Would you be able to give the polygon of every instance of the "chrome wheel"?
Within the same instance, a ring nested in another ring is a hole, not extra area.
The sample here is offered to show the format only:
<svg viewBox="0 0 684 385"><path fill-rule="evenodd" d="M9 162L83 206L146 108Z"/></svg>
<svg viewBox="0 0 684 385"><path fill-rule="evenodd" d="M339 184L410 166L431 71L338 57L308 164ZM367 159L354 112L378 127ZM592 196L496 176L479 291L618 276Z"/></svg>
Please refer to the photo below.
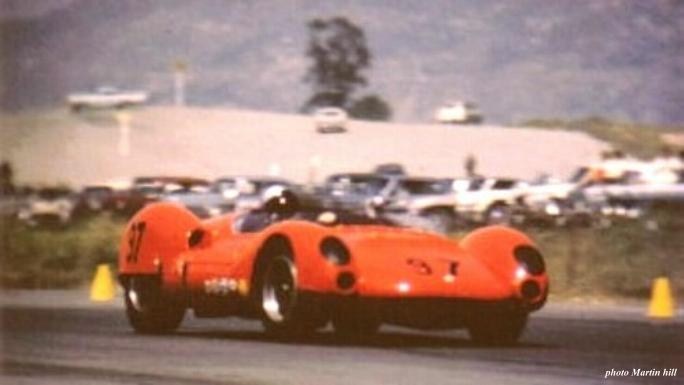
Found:
<svg viewBox="0 0 684 385"><path fill-rule="evenodd" d="M271 260L264 274L262 290L262 309L266 317L273 323L282 323L288 320L291 316L297 300L296 269L292 261L285 256L280 256Z"/></svg>
<svg viewBox="0 0 684 385"><path fill-rule="evenodd" d="M132 279L129 286L125 292L125 294L131 306L135 311L139 312L143 312L146 310L144 304L144 294L141 292L139 287L140 283L137 279Z"/></svg>

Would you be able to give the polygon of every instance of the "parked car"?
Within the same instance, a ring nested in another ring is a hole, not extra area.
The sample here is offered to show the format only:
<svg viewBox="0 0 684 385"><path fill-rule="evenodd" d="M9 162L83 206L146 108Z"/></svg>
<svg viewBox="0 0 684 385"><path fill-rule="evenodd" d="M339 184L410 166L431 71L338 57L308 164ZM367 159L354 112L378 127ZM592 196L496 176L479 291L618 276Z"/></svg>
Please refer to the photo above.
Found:
<svg viewBox="0 0 684 385"><path fill-rule="evenodd" d="M34 226L44 224L53 224L66 225L72 220L77 200L76 196L70 189L61 187L48 187L39 189L30 194L20 205L17 215L19 220L30 226Z"/></svg>
<svg viewBox="0 0 684 385"><path fill-rule="evenodd" d="M486 178L480 177L469 180L467 190L456 193L456 210L459 215L475 222L492 224L497 223L509 223L513 220L514 206L522 188L527 184L516 179L508 178Z"/></svg>
<svg viewBox="0 0 684 385"><path fill-rule="evenodd" d="M7 194L0 194L0 219L11 218L16 218L20 205L18 196Z"/></svg>
<svg viewBox="0 0 684 385"><path fill-rule="evenodd" d="M171 193L175 191L189 190L193 188L206 188L211 184L207 180L193 177L163 176L145 176L143 177L135 177L130 189L115 194L115 208L126 215L131 215L146 205L161 199L163 195Z"/></svg>
<svg viewBox="0 0 684 385"><path fill-rule="evenodd" d="M119 90L113 87L101 87L92 92L88 92L72 93L67 96L67 103L70 109L76 112L85 108L122 108L145 103L148 99L148 94L143 91L125 91Z"/></svg>
<svg viewBox="0 0 684 385"><path fill-rule="evenodd" d="M476 104L475 103L460 101L453 101L445 104L435 111L435 121L439 123L448 124L478 124L482 122L483 118Z"/></svg>
<svg viewBox="0 0 684 385"><path fill-rule="evenodd" d="M159 200L162 201L178 203L184 206L190 211L198 217L203 219L213 217L230 212L234 209L234 202L225 198L222 193L213 186L209 187L201 185L185 189L180 189L169 192L162 195Z"/></svg>
<svg viewBox="0 0 684 385"><path fill-rule="evenodd" d="M518 194L515 202L516 204L514 209L516 218L527 223L533 223L549 225L553 224L558 225L563 225L572 214L572 206L569 202L571 198L586 182L589 176L590 169L586 167L579 167L568 180L564 181L551 180L547 178L542 178L525 185L518 189Z"/></svg>
<svg viewBox="0 0 684 385"><path fill-rule="evenodd" d="M396 223L412 227L418 227L440 232L446 232L452 229L457 223L457 218L455 210L456 194L453 188L454 180L446 178L412 177L400 175L385 175L373 173L342 173L329 176L320 192L327 207L354 211L384 218Z"/></svg>
<svg viewBox="0 0 684 385"><path fill-rule="evenodd" d="M672 183L643 183L641 177L633 174L632 179L628 178L619 183L601 184L592 184L580 189L572 196L571 207L589 207L594 212L606 216L610 216L636 218L641 216L648 206L657 202L684 202L684 178Z"/></svg>
<svg viewBox="0 0 684 385"><path fill-rule="evenodd" d="M0 219L16 218L22 201L22 197L19 188L14 188L10 191L11 190L0 191Z"/></svg>
<svg viewBox="0 0 684 385"><path fill-rule="evenodd" d="M183 189L164 194L159 200L180 203L200 218L215 217L236 210L242 212L252 209L261 205L263 200L262 196L267 189L273 186L291 187L293 183L281 178L254 176L237 176L233 177L223 177L216 180L209 186L197 186L187 189Z"/></svg>
<svg viewBox="0 0 684 385"><path fill-rule="evenodd" d="M519 198L518 212L524 216L526 221L542 221L563 224L567 223L602 224L609 222L611 217L638 218L654 203L684 201L684 179L675 172L664 177L662 172L646 164L633 163L636 167L632 165L612 174L610 178L605 178L605 171L597 174L590 168L582 168L567 182L528 187L520 190L524 193Z"/></svg>
<svg viewBox="0 0 684 385"><path fill-rule="evenodd" d="M337 107L325 107L317 109L314 113L314 121L317 132L322 133L342 133L347 131L348 115L346 111Z"/></svg>
<svg viewBox="0 0 684 385"><path fill-rule="evenodd" d="M448 178L406 177L397 177L392 180L386 192L385 201L382 207L382 215L398 223L431 230L442 233L446 233L455 228L459 221L455 210L456 200L456 192L454 188L454 179Z"/></svg>
<svg viewBox="0 0 684 385"><path fill-rule="evenodd" d="M114 190L112 187L103 185L91 185L83 188L78 195L75 210L77 215L85 215L94 214L113 209L114 205Z"/></svg>
<svg viewBox="0 0 684 385"><path fill-rule="evenodd" d="M327 178L322 186L318 189L317 193L325 206L334 209L340 209L360 213L369 213L374 215L374 208L380 206L385 203L385 198L389 193L392 177L373 173L341 173L331 175Z"/></svg>

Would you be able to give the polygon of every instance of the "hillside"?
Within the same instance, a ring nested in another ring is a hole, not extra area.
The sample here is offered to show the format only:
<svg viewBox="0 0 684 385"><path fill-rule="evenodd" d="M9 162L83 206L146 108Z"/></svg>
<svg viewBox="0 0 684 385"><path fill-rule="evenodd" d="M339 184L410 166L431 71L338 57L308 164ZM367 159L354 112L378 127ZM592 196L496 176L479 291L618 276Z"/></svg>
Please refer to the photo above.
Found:
<svg viewBox="0 0 684 385"><path fill-rule="evenodd" d="M0 159L7 159L13 163L18 183L65 183L76 186L147 174L194 175L210 178L234 174L264 174L277 171L282 175L300 182L319 181L328 174L349 171L368 171L378 163L401 162L412 175L459 176L464 174L463 162L470 153L477 158L479 172L488 175L531 178L543 172L565 177L577 167L597 159L606 144L582 133L493 126L460 126L395 124L352 121L347 134L316 134L311 117L230 109L154 107L131 111L129 155L123 156L119 150L120 131L114 113L105 111L70 114L64 110L51 110L40 113L4 115L0 121Z"/></svg>
<svg viewBox="0 0 684 385"><path fill-rule="evenodd" d="M369 74L370 86L363 92L378 92L392 105L397 122L428 122L435 107L450 99L469 99L479 103L488 122L510 124L533 118L573 118L595 116L653 123L684 123L684 90L681 86L681 74L684 70L684 2L669 0L653 0L646 3L628 0L598 1L522 0L518 1L420 0L341 1L293 0L228 1L84 0L34 1L0 0L0 69L0 105L6 109L59 105L66 93L106 84L151 90L156 104L168 104L171 99L171 65L180 58L188 63L190 74L188 97L190 104L294 113L307 98L309 90L302 80L308 64L304 56L307 42L305 23L313 17L346 16L365 30L373 56L373 68Z"/></svg>
<svg viewBox="0 0 684 385"><path fill-rule="evenodd" d="M662 154L664 149L680 151L684 148L684 133L684 126L664 126L640 124L608 120L595 117L569 121L555 119L539 120L531 120L524 123L525 126L556 130L566 130L586 133L595 138L610 143L612 147L632 156L648 159Z"/></svg>

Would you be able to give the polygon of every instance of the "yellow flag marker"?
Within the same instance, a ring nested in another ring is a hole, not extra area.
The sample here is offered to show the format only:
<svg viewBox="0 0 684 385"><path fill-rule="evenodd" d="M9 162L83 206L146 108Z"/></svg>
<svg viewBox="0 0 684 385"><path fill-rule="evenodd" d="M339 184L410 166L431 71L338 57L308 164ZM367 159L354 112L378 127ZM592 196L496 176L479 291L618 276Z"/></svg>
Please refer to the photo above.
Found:
<svg viewBox="0 0 684 385"><path fill-rule="evenodd" d="M108 264L99 264L97 267L93 281L91 285L90 296L91 301L102 302L111 300L115 297L116 287L111 270Z"/></svg>
<svg viewBox="0 0 684 385"><path fill-rule="evenodd" d="M657 277L653 283L650 304L648 310L648 318L665 319L673 318L675 313L675 306L672 292L668 278L664 277Z"/></svg>

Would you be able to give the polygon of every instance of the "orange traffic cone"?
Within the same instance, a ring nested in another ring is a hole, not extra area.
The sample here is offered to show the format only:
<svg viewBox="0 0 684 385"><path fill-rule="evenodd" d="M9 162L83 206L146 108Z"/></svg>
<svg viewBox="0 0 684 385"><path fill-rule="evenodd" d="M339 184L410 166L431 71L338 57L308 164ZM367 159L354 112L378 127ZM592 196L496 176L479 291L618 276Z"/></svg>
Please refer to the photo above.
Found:
<svg viewBox="0 0 684 385"><path fill-rule="evenodd" d="M669 279L665 277L657 277L653 283L651 297L647 315L651 318L656 319L669 319L674 317L675 313L675 305Z"/></svg>
<svg viewBox="0 0 684 385"><path fill-rule="evenodd" d="M90 301L100 302L109 301L115 297L116 291L116 287L110 267L106 264L101 264L97 266L94 278L91 285L90 294Z"/></svg>

